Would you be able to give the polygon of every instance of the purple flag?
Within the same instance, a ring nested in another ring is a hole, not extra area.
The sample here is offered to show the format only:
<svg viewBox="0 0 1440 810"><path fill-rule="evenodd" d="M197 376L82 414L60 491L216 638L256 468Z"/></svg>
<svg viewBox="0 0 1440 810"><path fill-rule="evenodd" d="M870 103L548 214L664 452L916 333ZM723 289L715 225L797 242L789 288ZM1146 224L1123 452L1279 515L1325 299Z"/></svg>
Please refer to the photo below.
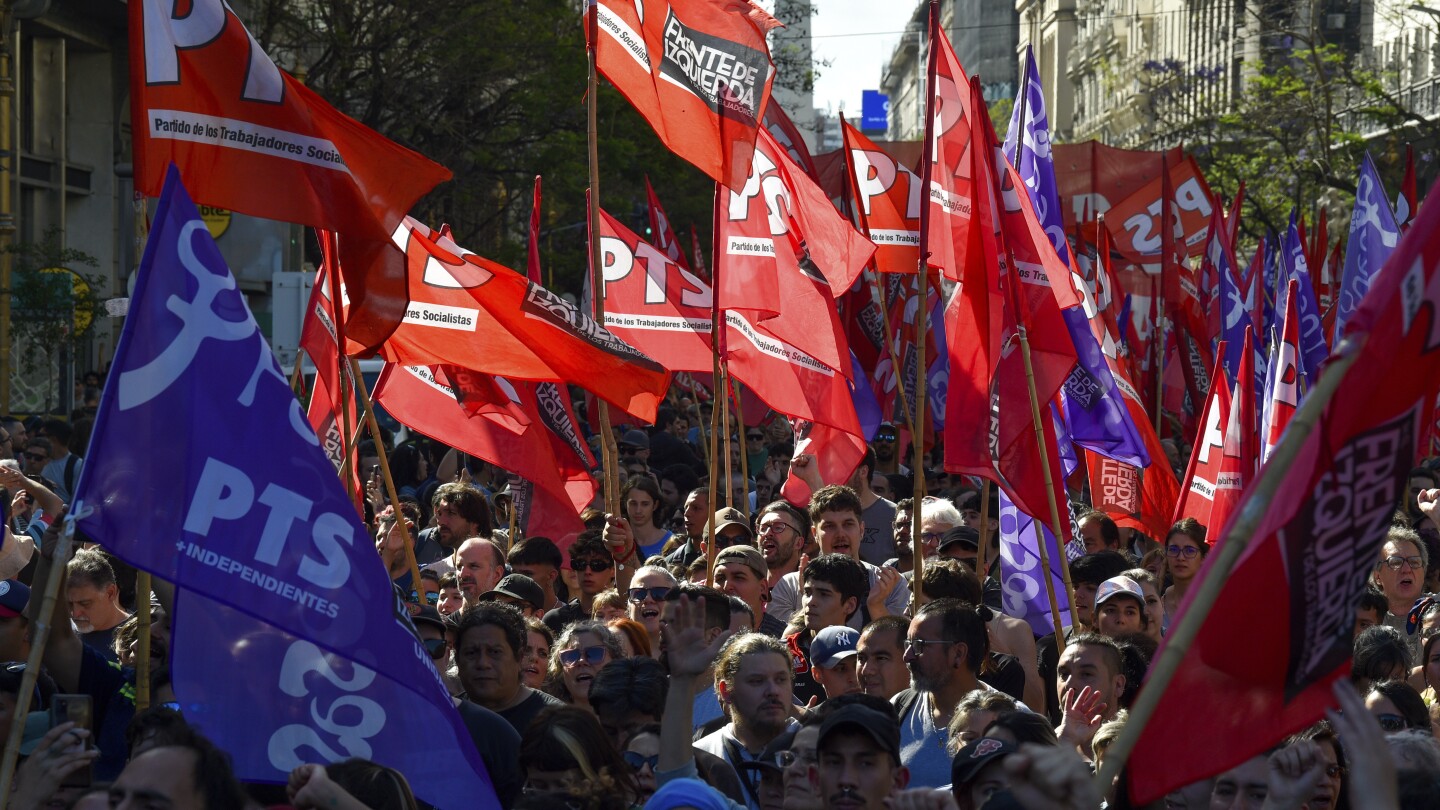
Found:
<svg viewBox="0 0 1440 810"><path fill-rule="evenodd" d="M1060 390L1067 425L1076 444L1132 466L1143 467L1150 465L1149 454L1124 402L1091 326L1094 304L1083 284L1078 289L1083 306L1062 310L1062 317L1076 349L1078 362ZM1021 101L1017 98L1004 147L1006 158L1014 165L1024 183L1037 216L1061 261L1070 269L1076 266L1069 247L1057 190L1044 96L1032 53L1027 46L1023 87L1025 120L1020 122Z"/></svg>
<svg viewBox="0 0 1440 810"><path fill-rule="evenodd" d="M1300 371L1311 385L1318 379L1320 367L1328 357L1329 352L1319 306L1315 296L1303 246L1296 226L1293 221L1288 229L1282 252L1282 260L1284 264L1283 289L1288 289L1288 280L1297 280L1297 310L1299 322ZM1276 330L1271 336L1273 340L1278 338L1278 331L1281 324L1276 324ZM1285 303L1282 297L1278 302L1280 311L1284 311Z"/></svg>
<svg viewBox="0 0 1440 810"><path fill-rule="evenodd" d="M1336 344L1343 336L1346 323L1368 291L1374 275L1390 256L1398 243L1399 228L1374 164L1367 151L1360 169L1355 205L1351 221L1341 286L1337 299L1333 334Z"/></svg>
<svg viewBox="0 0 1440 810"><path fill-rule="evenodd" d="M283 783L295 765L359 756L396 768L409 778L421 799L440 808L498 807L487 773L358 516L207 229L171 166L102 400L72 509L78 527L126 562L173 582L177 586L176 647L193 653L177 666L174 688L188 715L201 720L218 745L235 754L241 779Z"/></svg>
<svg viewBox="0 0 1440 810"><path fill-rule="evenodd" d="M1032 517L1021 512L1006 496L1002 487L1000 495L1000 542L1003 608L1006 614L1026 621L1037 635L1045 635L1055 631L1036 535L1036 523ZM1062 624L1072 623L1061 567L1065 565L1067 557L1051 531L1041 526L1045 538L1052 582Z"/></svg>

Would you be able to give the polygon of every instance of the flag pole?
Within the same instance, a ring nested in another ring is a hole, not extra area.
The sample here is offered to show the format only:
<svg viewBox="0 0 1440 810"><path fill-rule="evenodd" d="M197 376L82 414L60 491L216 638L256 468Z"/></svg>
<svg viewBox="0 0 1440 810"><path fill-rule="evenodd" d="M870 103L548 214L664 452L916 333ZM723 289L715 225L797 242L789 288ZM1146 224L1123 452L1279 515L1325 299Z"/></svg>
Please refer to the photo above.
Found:
<svg viewBox="0 0 1440 810"><path fill-rule="evenodd" d="M913 477L911 528L913 567L912 589L914 604L922 606L925 602L923 585L924 561L922 522L922 506L925 496L925 471L923 465L923 442L926 368L925 357L926 326L928 322L928 298L927 251L930 228L930 207L928 203L921 205L917 267L920 300L917 309L917 381L911 434L913 450ZM934 139L931 135L935 119L935 93L932 85L926 95L924 109L925 115L921 186L927 195L932 184L934 155ZM919 79L923 83L924 79L935 75L938 51L934 43L938 29L939 13L939 0L929 0L928 23L930 42L925 76ZM903 392L903 370L897 366L896 371ZM907 417L912 415L907 408Z"/></svg>
<svg viewBox="0 0 1440 810"><path fill-rule="evenodd" d="M716 406L726 407L727 394L722 373L720 344L723 326L718 298L719 280L722 198L724 188L718 181L715 186L712 219L712 258L711 279L712 301L711 325L712 367L712 411L707 446L709 450L708 469L708 504L705 536L707 541L705 545L707 558L705 584L710 587L713 583L713 572L717 549L714 534L715 514L718 509L717 481L719 474L719 449L716 436L720 415L715 411Z"/></svg>
<svg viewBox="0 0 1440 810"><path fill-rule="evenodd" d="M598 76L596 50L598 35L598 12L592 9L587 16L589 32L587 52L588 72L586 101L587 123L587 142L589 173L589 244L593 316L598 325L605 326L604 309L605 288L602 272L599 240L600 230L600 206L598 152ZM621 514L618 454L608 412L608 403L596 396L596 409L605 479L606 512L617 516Z"/></svg>
<svg viewBox="0 0 1440 810"><path fill-rule="evenodd" d="M747 520L751 513L748 501L750 474L748 459L748 438L741 441L740 469L745 488L745 503L740 507ZM743 413L740 402L740 382L729 375L727 365L726 372L729 382L728 391L733 391L734 408L737 415L738 427L742 433L748 433L748 428L744 422Z"/></svg>
<svg viewBox="0 0 1440 810"><path fill-rule="evenodd" d="M883 337L897 381L897 387L901 405L902 415L907 431L913 436L915 433L909 405L909 398L906 392L905 382L892 334L888 310L889 304L886 297L884 274L875 272L877 279L876 284L882 320Z"/></svg>
<svg viewBox="0 0 1440 810"><path fill-rule="evenodd" d="M1250 496L1244 499L1241 511L1232 517L1229 530L1211 555L1210 568L1165 640L1120 734L1107 750L1103 765L1096 777L1096 784L1107 790L1128 759L1213 606L1219 597L1235 565L1248 548L1259 524L1266 516L1275 494L1282 486L1306 440L1315 429L1326 406L1340 388L1349 369L1361 354L1364 338L1350 353L1327 366L1316 386L1302 402L1272 456L1262 468Z"/></svg>
<svg viewBox="0 0 1440 810"><path fill-rule="evenodd" d="M978 545L976 564L976 572L983 590L987 569L986 560L991 517L988 506L991 484L989 478L983 480L980 496L980 541Z"/></svg>
<svg viewBox="0 0 1440 810"><path fill-rule="evenodd" d="M352 457L354 445L351 441L351 427L349 399L354 393L351 389L352 380L346 364L347 350L344 312L340 303L342 299L338 258L338 236L333 232L316 230L317 238L331 240L331 250L325 252L336 259L327 263L327 273L335 316L334 324L337 347L337 371L341 408L341 413L337 415L341 425L342 461L339 476L352 499L363 498L361 494L351 490L352 472L354 461ZM356 505L363 515L363 508L357 500ZM376 438L377 450L381 443L377 434ZM392 493L392 502L398 511L398 503L394 501Z"/></svg>
<svg viewBox="0 0 1440 810"><path fill-rule="evenodd" d="M717 352L717 358L721 375L716 381L723 395L716 400L723 406L722 423L723 437L723 462L725 491L724 500L727 506L734 507L733 498L732 433L730 399L730 381L727 364L718 358Z"/></svg>
<svg viewBox="0 0 1440 810"><path fill-rule="evenodd" d="M135 693L135 710L137 714L146 710L151 702L150 680L151 676L151 634L152 617L150 606L150 596L152 588L152 574L140 568L137 572L135 588L136 593L137 643ZM134 246L134 266L139 268L148 240L148 229L137 235ZM138 203L142 221L147 219L148 198L142 195ZM303 350L297 350L295 370L298 376ZM0 796L8 797L8 792L2 792Z"/></svg>
<svg viewBox="0 0 1440 810"><path fill-rule="evenodd" d="M52 616L59 589L68 569L67 564L73 544L75 514L68 514L64 516L65 525L54 551L37 614L31 616L32 642L19 690L15 697L15 705L0 765L0 808L8 805L12 790L18 753L23 739L27 716L30 710L46 646L50 636ZM84 509L83 503L77 502L74 506L77 511Z"/></svg>
<svg viewBox="0 0 1440 810"><path fill-rule="evenodd" d="M353 381L357 388L356 397L363 405L365 419L375 445L384 484L397 521L404 527L404 518L399 504L398 495L388 463L387 454L368 391L356 359L351 356L348 369L342 368L342 372L349 370L353 376ZM407 564L413 579L413 586L419 605L425 603L422 591L420 571L416 557L413 541L406 527L406 542L404 546ZM348 488L349 480L347 476L346 483Z"/></svg>

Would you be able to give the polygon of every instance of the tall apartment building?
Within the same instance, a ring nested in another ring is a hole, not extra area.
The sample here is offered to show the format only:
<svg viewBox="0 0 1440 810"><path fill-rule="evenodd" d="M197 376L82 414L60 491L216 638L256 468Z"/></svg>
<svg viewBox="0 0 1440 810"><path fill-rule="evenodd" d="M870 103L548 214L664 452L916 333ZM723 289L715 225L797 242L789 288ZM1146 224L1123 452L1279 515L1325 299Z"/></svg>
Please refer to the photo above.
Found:
<svg viewBox="0 0 1440 810"><path fill-rule="evenodd" d="M1016 50L1019 34L1018 13L1006 3L989 0L940 0L940 22L962 67L971 75L979 75L986 101L1014 98L1018 83L1018 64ZM928 2L918 3L881 79L881 90L889 95L891 107L888 139L893 140L917 140L923 130L924 93L922 87L928 53Z"/></svg>

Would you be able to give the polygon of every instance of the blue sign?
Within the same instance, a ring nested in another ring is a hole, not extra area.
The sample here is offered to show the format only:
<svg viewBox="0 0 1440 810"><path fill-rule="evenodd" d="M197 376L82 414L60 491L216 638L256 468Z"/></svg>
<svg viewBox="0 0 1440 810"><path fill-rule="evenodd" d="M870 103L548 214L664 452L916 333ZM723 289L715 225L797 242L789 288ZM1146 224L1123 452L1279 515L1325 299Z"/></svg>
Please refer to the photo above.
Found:
<svg viewBox="0 0 1440 810"><path fill-rule="evenodd" d="M876 90L862 90L862 114L859 128L863 133L882 132L888 129L888 116L890 107L889 96Z"/></svg>
<svg viewBox="0 0 1440 810"><path fill-rule="evenodd" d="M355 511L204 223L171 166L99 412L72 510L79 528L125 561L177 585L175 692L216 743L235 754L241 779L284 783L295 765L355 756L395 767L410 778L418 796L437 807L498 806L486 772Z"/></svg>

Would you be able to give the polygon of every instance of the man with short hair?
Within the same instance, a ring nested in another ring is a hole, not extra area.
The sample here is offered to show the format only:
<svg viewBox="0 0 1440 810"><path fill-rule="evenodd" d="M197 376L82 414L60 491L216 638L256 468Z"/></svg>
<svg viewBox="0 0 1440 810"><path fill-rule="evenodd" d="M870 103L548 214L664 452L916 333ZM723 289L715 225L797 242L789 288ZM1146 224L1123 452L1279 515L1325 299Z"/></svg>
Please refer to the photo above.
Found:
<svg viewBox="0 0 1440 810"><path fill-rule="evenodd" d="M894 555L894 539L891 529L894 520L895 504L880 495L872 488L872 481L875 471L875 450L868 447L864 456L851 477L850 485L859 497L862 508L863 533L858 558L873 565L879 566Z"/></svg>
<svg viewBox="0 0 1440 810"><path fill-rule="evenodd" d="M23 472L30 478L44 478L44 470L50 459L50 445L48 441L37 436L28 440L23 452L19 454L19 459L22 463Z"/></svg>
<svg viewBox="0 0 1440 810"><path fill-rule="evenodd" d="M861 692L856 669L859 632L842 625L833 625L818 632L811 642L809 650L811 661L811 675L822 691L826 701L842 695Z"/></svg>
<svg viewBox="0 0 1440 810"><path fill-rule="evenodd" d="M1091 508L1079 516L1077 523L1087 555L1107 550L1121 551L1121 539L1118 526L1109 516Z"/></svg>
<svg viewBox="0 0 1440 810"><path fill-rule="evenodd" d="M492 601L510 605L521 611L526 618L540 616L540 607L544 601L544 594L540 586L527 576L518 573L505 575L493 589L481 595L478 601Z"/></svg>
<svg viewBox="0 0 1440 810"><path fill-rule="evenodd" d="M794 694L803 702L823 698L823 692L813 673L812 644L820 632L829 627L845 626L865 600L867 585L863 563L843 554L824 554L809 563L802 574L802 625L784 638L794 664Z"/></svg>
<svg viewBox="0 0 1440 810"><path fill-rule="evenodd" d="M975 690L995 691L980 681L978 675L989 649L985 623L975 605L952 599L940 599L921 606L910 623L907 633L904 659L910 671L913 687L897 694L893 699L901 725L901 760L909 769L912 781L919 787L940 787L950 782L951 762L945 747L947 730L955 708L963 697Z"/></svg>
<svg viewBox="0 0 1440 810"><path fill-rule="evenodd" d="M144 807L162 807L180 810L244 810L248 803L245 791L235 776L227 754L197 732L191 730L184 745L167 745L151 748L132 758L108 790L109 806L118 810L133 810Z"/></svg>
<svg viewBox="0 0 1440 810"><path fill-rule="evenodd" d="M751 629L779 639L784 634L785 624L765 611L769 601L768 572L764 558L759 550L749 545L736 545L722 549L717 553L712 577L715 587L725 593L739 598L747 604L756 618Z"/></svg>
<svg viewBox="0 0 1440 810"><path fill-rule="evenodd" d="M767 585L773 590L783 577L799 570L799 563L806 539L810 533L810 521L808 515L783 500L776 500L759 509L756 520L756 533L759 547L767 565ZM783 623L789 616L776 616Z"/></svg>
<svg viewBox="0 0 1440 810"><path fill-rule="evenodd" d="M481 594L494 589L496 585L505 574L505 556L499 546L492 541L478 537L472 537L465 540L456 551L454 557L454 566L459 586L468 607L477 603Z"/></svg>
<svg viewBox="0 0 1440 810"><path fill-rule="evenodd" d="M1388 602L1383 594L1371 584L1362 591L1356 609L1356 620L1354 628L1354 636L1358 637L1364 630L1370 627L1382 624L1388 612Z"/></svg>
<svg viewBox="0 0 1440 810"><path fill-rule="evenodd" d="M893 568L881 568L861 560L858 555L863 533L863 512L858 495L848 487L830 484L815 491L811 499L809 512L821 554L841 553L854 559L865 569L868 576L868 594L848 620L849 626L858 630L873 619L881 616L903 614L908 607L910 591L901 574ZM800 577L798 573L785 575L772 590L771 610L780 620L787 621L800 606Z"/></svg>
<svg viewBox="0 0 1440 810"><path fill-rule="evenodd" d="M531 721L546 705L565 705L556 698L525 686L521 679L521 663L526 650L527 632L522 614L512 606L493 603L481 603L461 613L455 632L455 658L460 680L468 699L502 716L523 736Z"/></svg>
<svg viewBox="0 0 1440 810"><path fill-rule="evenodd" d="M1149 628L1149 616L1146 610L1145 595L1139 583L1127 576L1119 575L1103 582L1097 592L1095 603L1096 619L1094 624L1096 631L1112 638L1119 638L1129 634L1146 632Z"/></svg>
<svg viewBox="0 0 1440 810"><path fill-rule="evenodd" d="M9 415L0 420L10 439L10 448L13 454L18 457L22 450L26 447L30 437L23 421Z"/></svg>
<svg viewBox="0 0 1440 810"><path fill-rule="evenodd" d="M1069 640L1057 666L1056 689L1063 699L1073 703L1078 700L1082 690L1088 687L1098 695L1099 704L1096 708L1104 720L1113 720L1121 707L1121 700L1127 687L1122 654L1116 642L1109 637L1095 633L1082 633ZM1099 726L1087 725L1088 718L1072 717L1078 713L1072 712L1065 718L1077 721L1068 727L1062 723L1057 729L1057 735L1064 744L1074 745L1088 756L1089 744Z"/></svg>
<svg viewBox="0 0 1440 810"><path fill-rule="evenodd" d="M725 726L695 742L694 747L723 758L738 770L743 763L761 760L773 760L777 753L788 748L790 738L798 725L791 717L793 689L792 668L789 653L780 641L758 633L749 633L734 637L722 648L715 664L715 684L730 721ZM747 808L759 810L758 797L753 790L747 792Z"/></svg>
<svg viewBox="0 0 1440 810"><path fill-rule="evenodd" d="M470 484L451 482L439 486L432 497L432 512L436 526L421 530L415 550L417 564L434 566L444 569L449 567L448 559L463 541L472 537L488 538L494 529L491 510L483 492Z"/></svg>
<svg viewBox="0 0 1440 810"><path fill-rule="evenodd" d="M92 549L80 549L67 566L66 596L70 609L70 616L82 641L87 645L100 652L109 660L116 660L114 649L114 630L130 616L120 605L118 586L113 568L102 552Z"/></svg>
<svg viewBox="0 0 1440 810"><path fill-rule="evenodd" d="M865 694L889 700L909 686L909 672L904 660L904 643L910 622L905 616L886 616L873 621L862 630L857 645L857 673L861 690Z"/></svg>
<svg viewBox="0 0 1440 810"><path fill-rule="evenodd" d="M1067 642L1074 635L1091 629L1093 601L1101 583L1110 578L1119 575L1133 566L1127 556L1115 551L1104 551L1094 554L1087 554L1070 562L1069 566L1075 599L1072 614L1075 624L1064 629ZM1059 653L1055 635L1051 633L1037 640L1036 644L1040 678L1046 689L1046 713L1053 724L1060 721L1059 695L1054 689Z"/></svg>
<svg viewBox="0 0 1440 810"><path fill-rule="evenodd" d="M564 559L556 544L547 537L528 537L512 547L506 557L512 572L526 576L535 582L542 590L542 603L536 607L538 614L542 616L547 612L560 606L561 602L556 595L555 586Z"/></svg>
<svg viewBox="0 0 1440 810"><path fill-rule="evenodd" d="M593 612L594 598L598 593L615 586L615 564L610 551L597 533L588 531L581 533L568 549L569 561L568 567L575 572L579 583L578 595L568 603L552 610L544 615L543 620L558 636L569 623L589 619Z"/></svg>
<svg viewBox="0 0 1440 810"><path fill-rule="evenodd" d="M699 487L690 491L686 498L682 513L686 537L685 542L672 551L666 558L666 565L687 566L703 553L702 543L707 529L709 514L709 499L708 488Z"/></svg>
<svg viewBox="0 0 1440 810"><path fill-rule="evenodd" d="M44 423L37 437L46 441L49 459L39 474L53 483L53 491L65 502L70 502L83 467L83 459L79 456L71 453L68 445L72 436L72 428L70 424L61 419L48 419Z"/></svg>
<svg viewBox="0 0 1440 810"><path fill-rule="evenodd" d="M871 447L875 454L875 470L889 474L896 473L909 474L909 469L899 461L899 437L897 428L892 422L881 422L872 442Z"/></svg>
<svg viewBox="0 0 1440 810"><path fill-rule="evenodd" d="M852 808L856 810L887 810L890 799L911 784L909 770L901 763L900 728L893 714L885 714L867 705L857 703L845 706L828 715L820 724L817 746L818 764L810 767L811 783L826 806Z"/></svg>

